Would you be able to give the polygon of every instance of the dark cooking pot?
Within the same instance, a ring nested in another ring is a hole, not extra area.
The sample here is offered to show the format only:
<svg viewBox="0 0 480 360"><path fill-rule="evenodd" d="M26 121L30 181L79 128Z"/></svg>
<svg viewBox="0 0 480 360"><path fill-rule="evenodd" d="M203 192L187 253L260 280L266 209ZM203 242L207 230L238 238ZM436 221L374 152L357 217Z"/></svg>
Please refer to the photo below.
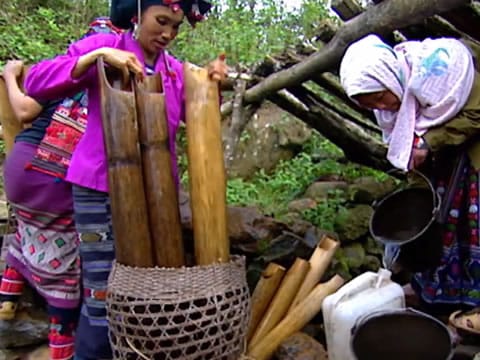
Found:
<svg viewBox="0 0 480 360"><path fill-rule="evenodd" d="M351 347L357 360L447 360L452 359L454 352L454 343L448 328L438 320L424 313L410 309L402 310L387 310L375 312L359 319L357 323L352 330Z"/></svg>
<svg viewBox="0 0 480 360"><path fill-rule="evenodd" d="M442 253L442 242L440 225L437 221L441 200L430 181L420 172L416 172L426 183L428 187L409 186L395 190L374 205L374 211L370 219L370 233L375 240L387 245L392 245L401 248L396 261L402 268L413 272L417 272L436 267L439 263Z"/></svg>

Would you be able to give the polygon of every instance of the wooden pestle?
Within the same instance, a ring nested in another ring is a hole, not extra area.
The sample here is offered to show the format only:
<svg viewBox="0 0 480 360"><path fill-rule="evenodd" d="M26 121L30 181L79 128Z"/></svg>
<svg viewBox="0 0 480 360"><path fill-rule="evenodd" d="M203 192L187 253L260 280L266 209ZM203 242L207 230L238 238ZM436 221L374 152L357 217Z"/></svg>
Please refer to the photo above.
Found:
<svg viewBox="0 0 480 360"><path fill-rule="evenodd" d="M294 333L302 329L321 309L323 301L327 296L333 293L341 287L344 283L344 279L338 275L336 275L328 281L317 285L306 298L302 301L290 312L270 331L252 347L248 349L247 356L256 360L266 360L270 359L277 348L284 340Z"/></svg>
<svg viewBox="0 0 480 360"><path fill-rule="evenodd" d="M285 273L285 268L275 263L269 263L266 269L262 272L261 277L254 290L251 299L252 308L251 309L251 317L247 333L247 342L251 339L258 324L262 318L266 309L267 309L281 282Z"/></svg>
<svg viewBox="0 0 480 360"><path fill-rule="evenodd" d="M101 57L97 63L101 96L102 118L105 144L108 162L109 194L111 202L112 221L115 244L116 259L119 263L130 266L145 267L151 267L155 264L152 252L150 233L148 226L148 214L143 181L141 156L138 141L138 128L136 116L135 101L133 92L111 87L107 77L103 61Z"/></svg>
<svg viewBox="0 0 480 360"><path fill-rule="evenodd" d="M221 120L219 102L219 92L217 83L209 79L208 71L189 63L184 63L184 69L188 166L195 253L196 265L206 265L214 263L229 261L229 242L227 230L226 189L226 181L221 134Z"/></svg>
<svg viewBox="0 0 480 360"><path fill-rule="evenodd" d="M135 90L139 136L145 192L148 208L148 220L152 243L155 265L162 267L182 267L185 263L181 225L176 185L172 171L172 166L169 142L169 133L166 115L165 100L162 90L162 80L159 74L152 76L147 76L142 83L135 82Z"/></svg>

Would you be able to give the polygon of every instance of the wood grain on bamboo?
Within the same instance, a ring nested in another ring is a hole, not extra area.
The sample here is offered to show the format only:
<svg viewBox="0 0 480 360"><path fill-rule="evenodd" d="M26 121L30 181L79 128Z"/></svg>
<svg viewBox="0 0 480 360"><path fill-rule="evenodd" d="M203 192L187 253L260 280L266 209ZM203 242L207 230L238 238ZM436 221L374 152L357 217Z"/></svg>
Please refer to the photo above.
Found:
<svg viewBox="0 0 480 360"><path fill-rule="evenodd" d="M302 301L277 324L274 328L252 347L248 349L247 356L256 360L266 360L270 359L277 348L284 340L294 333L302 329L321 309L322 304L325 297L333 293L344 284L344 279L337 275L325 283L318 284L303 301Z"/></svg>
<svg viewBox="0 0 480 360"><path fill-rule="evenodd" d="M339 246L338 242L326 236L324 236L316 247L309 260L310 268L305 278L290 307L289 312L304 299L305 299L313 288L320 282L334 255Z"/></svg>
<svg viewBox="0 0 480 360"><path fill-rule="evenodd" d="M185 262L177 190L173 175L169 140L168 125L166 115L164 94L162 92L162 80L159 74L146 77L142 83L135 82L135 91L139 132L139 139L142 158L142 164L144 183L148 208L148 220L152 243L155 265L162 267L181 267Z"/></svg>
<svg viewBox="0 0 480 360"><path fill-rule="evenodd" d="M266 269L262 273L259 281L256 286L251 298L252 309L251 310L251 317L247 333L247 342L251 339L258 324L262 318L266 309L267 309L281 282L285 273L285 268L275 263L269 263Z"/></svg>
<svg viewBox="0 0 480 360"><path fill-rule="evenodd" d="M309 269L309 263L305 259L297 258L294 263L288 271L282 281L279 288L266 311L255 331L248 346L249 349L254 346L273 328L279 323L287 312L294 297L302 283Z"/></svg>
<svg viewBox="0 0 480 360"><path fill-rule="evenodd" d="M135 99L132 91L125 91L119 88L113 88L107 79L103 59L98 60L98 71L101 96L102 118L108 163L108 173L111 204L113 231L115 235L115 244L116 260L120 263L125 265L143 267L152 267L154 263L151 245L151 239L148 224L148 214L143 181L141 156L138 141L138 124L137 126Z"/></svg>
<svg viewBox="0 0 480 360"><path fill-rule="evenodd" d="M229 241L227 233L226 186L226 181L222 146L219 101L219 91L217 82L210 80L206 69L199 68L192 64L184 63L184 72L186 107L186 119L188 166L195 250L196 264L203 265L229 261Z"/></svg>

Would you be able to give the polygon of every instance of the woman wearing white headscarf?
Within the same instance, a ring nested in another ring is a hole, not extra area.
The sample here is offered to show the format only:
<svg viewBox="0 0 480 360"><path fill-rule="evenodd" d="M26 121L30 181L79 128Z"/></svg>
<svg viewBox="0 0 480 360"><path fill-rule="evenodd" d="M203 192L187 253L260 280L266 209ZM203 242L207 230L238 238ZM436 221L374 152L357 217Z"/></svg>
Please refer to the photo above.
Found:
<svg viewBox="0 0 480 360"><path fill-rule="evenodd" d="M373 110L388 147L387 157L393 166L402 170L417 168L425 163L430 153L434 154L436 159L448 149L447 158L456 159L461 152L469 154L453 183L453 191L442 237L443 253L439 267L414 275L412 285L424 304L445 307L470 307L480 305L480 259L479 226L480 112L480 75L475 71L473 57L469 49L456 39L446 38L404 42L392 48L375 35L370 35L350 45L346 52L340 66L340 76L342 85L349 97L362 106ZM439 193L445 193L445 188L453 172L453 166L447 173L436 166L432 176Z"/></svg>

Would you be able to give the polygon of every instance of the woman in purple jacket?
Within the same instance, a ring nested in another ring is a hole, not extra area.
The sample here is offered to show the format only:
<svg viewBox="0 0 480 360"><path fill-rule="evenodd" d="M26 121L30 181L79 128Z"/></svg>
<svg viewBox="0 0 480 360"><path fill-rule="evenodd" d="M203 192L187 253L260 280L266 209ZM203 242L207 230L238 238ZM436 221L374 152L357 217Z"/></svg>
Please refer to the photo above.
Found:
<svg viewBox="0 0 480 360"><path fill-rule="evenodd" d="M25 82L25 88L29 95L38 99L53 99L83 90L88 90L88 122L86 130L73 155L66 179L73 184L74 212L76 226L80 236L80 253L82 264L83 288L83 304L76 336L75 359L112 359L108 337L108 327L105 304L107 281L114 255L114 248L107 178L107 163L102 129L100 95L95 63L100 56L111 66L121 70L127 76L130 71L139 76L151 73L162 73L167 115L174 175L178 174L175 150L175 140L178 126L184 115L184 90L182 64L167 53L166 48L175 37L185 17L192 23L202 19L203 14L210 9L210 5L202 0L137 0L112 1L111 19L114 25L131 30L119 36L106 34L95 35L72 44L65 55L40 62L31 68ZM214 80L222 80L227 72L226 64L218 58L208 66L210 75Z"/></svg>

